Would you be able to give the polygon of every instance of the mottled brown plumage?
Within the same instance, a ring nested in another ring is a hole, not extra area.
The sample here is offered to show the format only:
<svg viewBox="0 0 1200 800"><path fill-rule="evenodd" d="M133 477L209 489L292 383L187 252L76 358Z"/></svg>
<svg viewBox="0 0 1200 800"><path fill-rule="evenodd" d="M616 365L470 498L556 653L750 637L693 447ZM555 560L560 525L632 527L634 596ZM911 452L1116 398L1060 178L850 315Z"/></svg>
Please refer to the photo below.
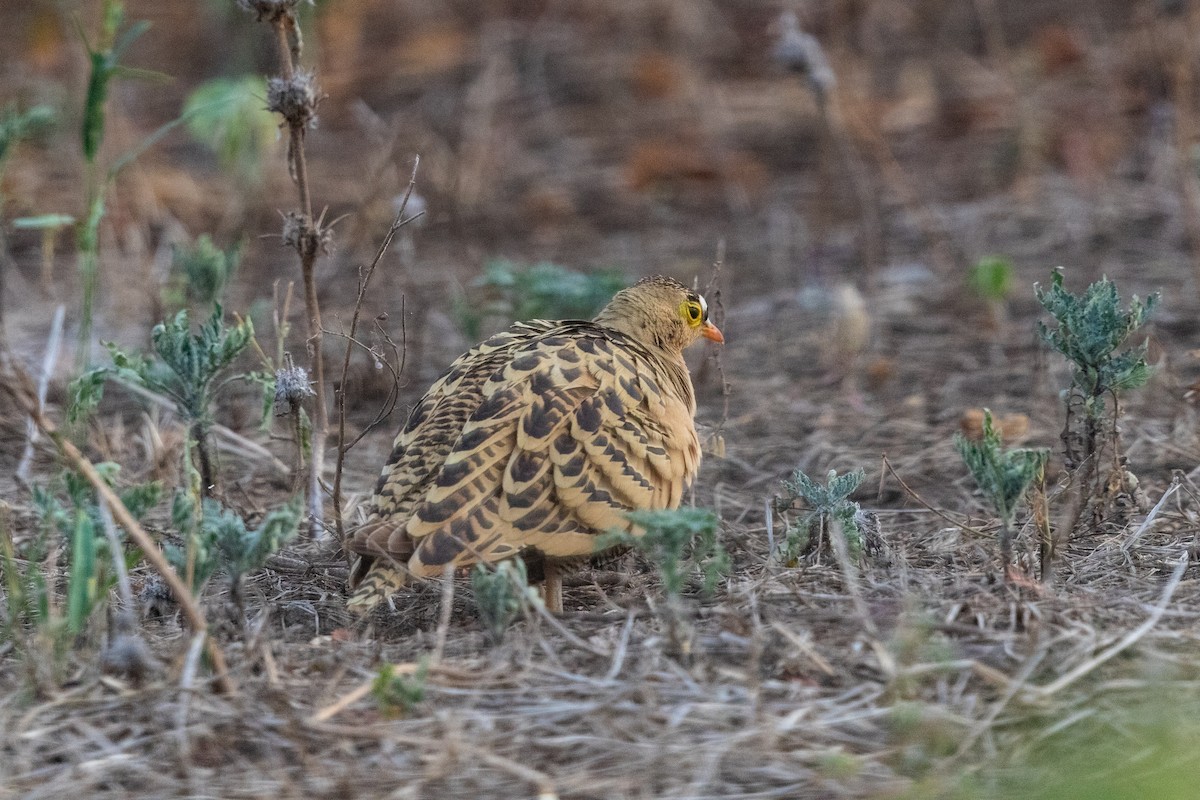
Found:
<svg viewBox="0 0 1200 800"><path fill-rule="evenodd" d="M593 555L597 535L615 529L636 532L624 515L630 510L676 508L699 467L700 449L693 421L695 406L693 387L681 352L701 337L723 342L720 332L708 320L704 299L670 278L647 278L618 293L593 321L533 321L514 325L460 356L414 407L379 478L368 521L348 538L347 547L360 556L351 576L351 608L368 611L405 582L405 575L438 576L447 564L491 563L521 554L545 560L550 607L561 606L556 565Z"/></svg>

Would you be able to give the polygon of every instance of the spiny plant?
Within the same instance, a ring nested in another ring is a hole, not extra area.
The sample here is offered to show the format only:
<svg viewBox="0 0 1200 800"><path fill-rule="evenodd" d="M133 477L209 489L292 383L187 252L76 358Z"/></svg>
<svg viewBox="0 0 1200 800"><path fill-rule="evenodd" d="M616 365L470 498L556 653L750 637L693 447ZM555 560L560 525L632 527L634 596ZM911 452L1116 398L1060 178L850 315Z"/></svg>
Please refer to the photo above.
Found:
<svg viewBox="0 0 1200 800"><path fill-rule="evenodd" d="M165 548L165 555L197 596L215 573L222 572L227 576L232 600L240 614L244 614L243 589L244 576L262 567L270 556L276 553L297 535L302 513L302 502L298 498L267 513L256 527L250 529L242 515L210 498L201 498L199 491L199 477L195 470L189 470L189 486L177 491L172 504L172 523L184 539L183 547L170 545Z"/></svg>
<svg viewBox="0 0 1200 800"><path fill-rule="evenodd" d="M819 552L824 542L824 537L832 521L840 523L850 554L856 558L864 552L864 533L860 523L862 511L858 503L848 499L866 477L862 469L840 475L834 470L829 471L825 486L818 483L797 467L791 478L781 481L786 495L776 501L777 507L784 511L790 510L801 499L808 508L793 522L789 520L781 559L784 564L794 566L802 555L809 552Z"/></svg>
<svg viewBox="0 0 1200 800"><path fill-rule="evenodd" d="M955 433L955 445L980 490L996 512L1000 520L1000 550L1002 562L1006 570L1011 560L1012 550L1013 524L1016 511L1027 490L1043 473L1048 457L1047 449L1003 448L999 434L995 428L990 410L985 409L982 436L977 442Z"/></svg>
<svg viewBox="0 0 1200 800"><path fill-rule="evenodd" d="M187 310L181 310L172 319L156 325L151 333L152 345L160 360L128 354L109 342L107 346L114 366L94 368L71 383L69 418L73 423L96 407L101 399L105 380L112 377L166 396L173 400L179 413L188 422L190 435L196 446L203 491L206 495L213 492L217 478L210 449L209 432L213 421L212 411L216 396L225 383L243 376L236 375L224 381L216 381L250 343L254 330L250 320L240 320L232 326L225 326L222 307L218 303L208 321L195 334L191 333Z"/></svg>
<svg viewBox="0 0 1200 800"><path fill-rule="evenodd" d="M117 578L112 568L112 558L118 555L128 567L139 560L140 553L114 554L104 530L99 503L91 484L73 472L65 472L50 485L33 487L33 507L39 523L38 535L19 555L7 530L0 538L0 566L3 572L7 610L2 636L25 648L33 659L48 656L46 663L30 665L36 679L40 676L56 684L61 677L67 654L73 643L86 633L90 621L105 604ZM139 519L160 502L162 486L154 482L119 488L117 494L135 519ZM55 599L57 590L46 561L56 562L60 539L68 544L65 608L60 608ZM95 466L105 482L116 489L120 466L108 461ZM32 630L32 641L25 633Z"/></svg>
<svg viewBox="0 0 1200 800"><path fill-rule="evenodd" d="M381 712L388 716L399 716L410 711L424 699L429 667L428 660L423 657L412 671L398 670L392 663L382 666L372 685L372 694Z"/></svg>
<svg viewBox="0 0 1200 800"><path fill-rule="evenodd" d="M1055 270L1049 288L1034 286L1037 299L1055 320L1054 328L1039 321L1038 329L1042 339L1072 363L1072 380L1065 399L1066 419L1062 435L1068 469L1083 472L1076 477L1087 490L1080 494L1084 499L1100 485L1109 483L1107 475L1092 483L1098 472L1097 460L1105 447L1109 447L1114 473L1124 473L1119 451L1120 393L1144 385L1149 378L1151 367L1146 361L1147 343L1130 346L1129 341L1149 317L1160 299L1157 293L1142 300L1133 295L1127 310L1123 308L1115 283L1106 278L1091 284L1081 296L1064 289L1062 270Z"/></svg>
<svg viewBox="0 0 1200 800"><path fill-rule="evenodd" d="M267 80L266 106L270 112L279 114L288 139L286 151L289 172L296 186L298 207L284 214L281 234L284 245L294 249L299 259L306 313L308 349L311 359L313 417L310 438L310 467L308 475L308 509L317 535L323 535L324 490L321 483L329 426L322 342L324 334L316 278L316 259L323 253L328 253L333 240L332 224L326 224L323 213L315 215L305 147L307 132L317 124L317 107L323 97L314 73L304 68L300 62L303 40L297 13L298 0L236 0L239 7L272 27L277 45L273 48L279 61L279 74Z"/></svg>
<svg viewBox="0 0 1200 800"><path fill-rule="evenodd" d="M518 615L531 603L537 601L536 591L530 590L524 561L518 558L501 562L493 567L480 563L476 565L471 574L471 583L479 615L493 643L498 644L503 638L505 632Z"/></svg>
<svg viewBox="0 0 1200 800"><path fill-rule="evenodd" d="M530 266L499 259L487 264L483 275L473 282L471 293L456 300L455 312L460 327L469 338L476 339L483 334L485 326L504 325L516 321L539 318L552 319L590 319L607 303L616 292L628 285L627 279L617 270L606 270L590 273L579 272L556 264L545 262Z"/></svg>

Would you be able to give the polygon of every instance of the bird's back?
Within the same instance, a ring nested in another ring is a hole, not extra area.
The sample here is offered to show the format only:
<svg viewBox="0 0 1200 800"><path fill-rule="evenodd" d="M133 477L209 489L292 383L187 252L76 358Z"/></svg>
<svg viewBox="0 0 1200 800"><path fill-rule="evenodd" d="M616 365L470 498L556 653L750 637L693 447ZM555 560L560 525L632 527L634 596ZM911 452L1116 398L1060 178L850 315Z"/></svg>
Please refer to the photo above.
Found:
<svg viewBox="0 0 1200 800"><path fill-rule="evenodd" d="M412 410L380 477L368 520L347 542L351 551L405 563L415 574L438 574L443 564L501 560L529 547L555 559L591 554L596 533L630 526L624 515L630 509L676 507L699 464L699 448L693 424L694 402L685 365L672 363L625 336L593 323L532 321L495 335L457 359Z"/></svg>

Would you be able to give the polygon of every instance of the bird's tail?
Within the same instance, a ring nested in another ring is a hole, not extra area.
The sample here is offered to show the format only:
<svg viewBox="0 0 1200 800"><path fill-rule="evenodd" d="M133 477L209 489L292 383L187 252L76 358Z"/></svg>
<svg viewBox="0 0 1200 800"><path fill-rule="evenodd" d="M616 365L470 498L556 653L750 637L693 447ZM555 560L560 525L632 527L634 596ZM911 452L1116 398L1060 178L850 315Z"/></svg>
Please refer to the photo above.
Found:
<svg viewBox="0 0 1200 800"><path fill-rule="evenodd" d="M408 573L398 563L387 560L361 557L352 569L350 583L352 591L347 602L347 607L350 612L357 615L365 615L389 600L399 590L408 586Z"/></svg>

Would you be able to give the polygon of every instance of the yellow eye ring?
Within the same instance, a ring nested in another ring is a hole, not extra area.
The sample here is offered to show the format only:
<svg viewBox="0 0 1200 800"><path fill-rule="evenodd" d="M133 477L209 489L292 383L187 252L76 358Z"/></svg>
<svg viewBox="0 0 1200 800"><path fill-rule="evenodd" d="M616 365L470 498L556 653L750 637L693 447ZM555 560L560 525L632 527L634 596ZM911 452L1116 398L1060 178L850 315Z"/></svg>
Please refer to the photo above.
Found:
<svg viewBox="0 0 1200 800"><path fill-rule="evenodd" d="M690 326L696 327L701 323L703 315L703 310L699 304L691 301L687 301L681 305L681 314Z"/></svg>

